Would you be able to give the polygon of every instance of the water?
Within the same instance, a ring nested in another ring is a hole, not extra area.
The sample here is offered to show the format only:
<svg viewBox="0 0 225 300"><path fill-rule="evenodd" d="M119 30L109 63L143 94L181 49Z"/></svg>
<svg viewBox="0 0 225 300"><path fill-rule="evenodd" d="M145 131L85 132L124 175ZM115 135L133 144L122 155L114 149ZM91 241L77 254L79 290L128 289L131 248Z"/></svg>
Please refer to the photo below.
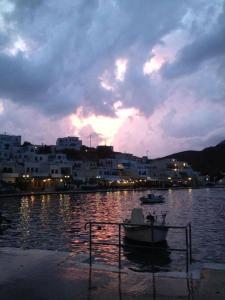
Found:
<svg viewBox="0 0 225 300"><path fill-rule="evenodd" d="M6 217L12 221L9 228L0 235L0 247L16 247L68 251L75 255L81 252L88 253L88 232L85 228L85 223L91 221L120 222L130 216L131 208L141 206L139 198L150 191L118 191L114 192L80 194L68 195L53 195L33 196L18 198L0 198L0 209ZM159 191L155 191L156 194L163 194L166 200L164 204L142 205L145 214L151 211L156 213L167 212L167 222L171 225L185 225L191 221L192 228L193 258L197 261L225 262L225 189L194 189ZM145 250L131 250L128 245L122 252L123 266L145 269L151 268L152 261L163 270L183 270L185 266L185 257L183 253L173 252L154 253L149 256L149 252ZM118 249L113 246L94 246L94 257L95 261L113 265L117 265ZM118 233L118 227L104 226L95 231L95 237L107 242L117 242L116 234ZM180 231L170 230L168 236L168 247L185 247L185 235Z"/></svg>

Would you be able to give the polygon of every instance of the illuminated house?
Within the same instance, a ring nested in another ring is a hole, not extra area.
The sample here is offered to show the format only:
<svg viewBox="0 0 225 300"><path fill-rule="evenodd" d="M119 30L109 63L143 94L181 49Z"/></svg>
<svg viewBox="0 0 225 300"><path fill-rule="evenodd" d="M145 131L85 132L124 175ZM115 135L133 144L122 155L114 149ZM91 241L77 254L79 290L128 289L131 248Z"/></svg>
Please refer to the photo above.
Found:
<svg viewBox="0 0 225 300"><path fill-rule="evenodd" d="M167 158L169 159L163 159L153 160L150 167L149 177L154 180L161 182L166 182L172 184L192 184L197 182L198 180L199 174L192 169L190 165L186 162L179 161L175 159L171 158L173 159Z"/></svg>

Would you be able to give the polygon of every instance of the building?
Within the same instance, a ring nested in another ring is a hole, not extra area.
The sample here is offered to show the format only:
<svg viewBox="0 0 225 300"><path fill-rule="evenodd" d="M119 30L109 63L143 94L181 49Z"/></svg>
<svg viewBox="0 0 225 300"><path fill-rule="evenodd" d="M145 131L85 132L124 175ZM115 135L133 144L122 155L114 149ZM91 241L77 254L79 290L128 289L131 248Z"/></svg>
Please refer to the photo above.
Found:
<svg viewBox="0 0 225 300"><path fill-rule="evenodd" d="M11 135L4 134L0 134L0 160L8 160L12 157L15 150L16 149L21 146L21 136Z"/></svg>
<svg viewBox="0 0 225 300"><path fill-rule="evenodd" d="M195 172L187 162L179 161L173 158L172 159L168 158L169 159L163 159L153 160L150 167L149 178L154 181L170 184L168 185L192 185L197 183L199 175L197 172Z"/></svg>
<svg viewBox="0 0 225 300"><path fill-rule="evenodd" d="M56 150L59 151L65 149L71 149L79 151L80 150L82 145L82 141L77 137L66 137L62 138L58 138L56 142Z"/></svg>
<svg viewBox="0 0 225 300"><path fill-rule="evenodd" d="M17 164L17 163L13 161L9 161L3 160L5 161L1 161L0 166L0 180L4 181L5 182L11 183L15 183L18 177L19 177L23 170L23 166Z"/></svg>
<svg viewBox="0 0 225 300"><path fill-rule="evenodd" d="M58 183L63 184L64 187L69 184L98 184L102 185L127 184L165 185L171 186L182 185L188 186L200 183L200 174L194 171L188 163L169 158L163 159L149 160L147 156L142 157L138 157L128 153L113 152L113 146L98 146L95 150L94 148L82 147L82 141L77 137L66 137L57 139L56 146L39 145L33 145L28 142L21 145L21 136L0 134L0 180L13 183L21 183L25 186L32 183L32 189L39 188L43 189L48 188L54 188ZM66 149L70 151L63 151Z"/></svg>

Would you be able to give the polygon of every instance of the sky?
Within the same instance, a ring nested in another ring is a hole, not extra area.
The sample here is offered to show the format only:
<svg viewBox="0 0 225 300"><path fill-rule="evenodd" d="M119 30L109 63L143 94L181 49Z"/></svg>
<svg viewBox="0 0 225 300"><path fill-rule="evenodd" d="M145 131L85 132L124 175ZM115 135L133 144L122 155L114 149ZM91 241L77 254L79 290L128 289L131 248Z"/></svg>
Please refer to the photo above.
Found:
<svg viewBox="0 0 225 300"><path fill-rule="evenodd" d="M114 146L114 150L154 158L185 150L197 150L216 144L225 139L225 0L150 0L28 0L0 0L0 133L22 135L22 139L37 144L54 144L57 137L72 136L79 136L85 145L89 145L91 135L91 145L95 147L100 144Z"/></svg>

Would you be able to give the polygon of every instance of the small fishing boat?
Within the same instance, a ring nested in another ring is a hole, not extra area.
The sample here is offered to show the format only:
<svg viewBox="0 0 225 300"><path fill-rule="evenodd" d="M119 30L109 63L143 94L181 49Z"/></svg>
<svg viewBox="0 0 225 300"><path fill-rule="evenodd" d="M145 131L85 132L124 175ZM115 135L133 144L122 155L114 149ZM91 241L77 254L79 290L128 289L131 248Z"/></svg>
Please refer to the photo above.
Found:
<svg viewBox="0 0 225 300"><path fill-rule="evenodd" d="M158 219L158 218L150 214L147 216L146 220L145 220L142 208L134 208L131 214L131 218L124 221L124 227L125 237L130 240L137 242L144 243L156 243L165 242L166 240L167 235L168 231L168 228L165 223L166 214L162 214L162 217L161 221L156 220Z"/></svg>
<svg viewBox="0 0 225 300"><path fill-rule="evenodd" d="M151 193L146 196L144 196L140 197L140 201L144 204L148 204L163 203L165 199L164 196L160 195L156 195L152 193Z"/></svg>

